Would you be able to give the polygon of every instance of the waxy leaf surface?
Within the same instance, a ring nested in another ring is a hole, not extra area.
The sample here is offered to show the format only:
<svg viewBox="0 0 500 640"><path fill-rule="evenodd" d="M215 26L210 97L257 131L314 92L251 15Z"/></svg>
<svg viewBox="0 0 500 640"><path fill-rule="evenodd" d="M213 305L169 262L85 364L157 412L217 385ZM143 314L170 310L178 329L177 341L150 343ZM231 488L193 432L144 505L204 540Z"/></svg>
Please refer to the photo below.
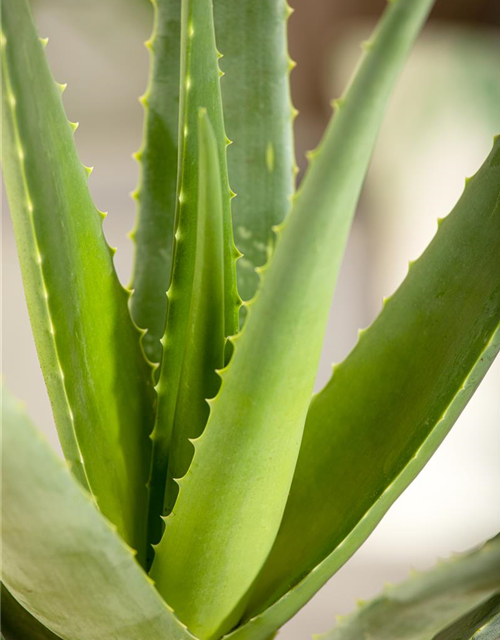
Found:
<svg viewBox="0 0 500 640"><path fill-rule="evenodd" d="M232 142L228 150L228 164L230 184L237 196L232 203L235 244L243 256L237 263L238 289L243 300L250 300L258 289L259 277L255 270L267 262L275 237L271 227L282 222L291 207L291 197L294 191L295 160L293 144L293 120L295 113L290 100L289 74L292 64L287 51L287 20L291 11L285 0L238 0L214 0L214 9L217 45L223 56L219 64L224 74L221 83L226 131Z"/></svg>
<svg viewBox="0 0 500 640"><path fill-rule="evenodd" d="M243 331L233 340L234 352L228 367L221 372L222 386L217 398L210 401L211 413L204 433L195 443L194 459L188 472L180 482L180 492L172 514L167 518L165 533L157 554L166 555L160 572L153 574L161 593L195 635L207 639L228 631L237 623L245 607L250 588L271 550L282 518L297 459L304 424L311 397L333 292L350 225L376 136L392 87L432 4L430 0L391 3L378 34L317 151L294 202L292 211L279 233L273 258L264 274L259 296L251 303Z"/></svg>
<svg viewBox="0 0 500 640"><path fill-rule="evenodd" d="M500 591L483 602L471 611L469 611L456 621L435 636L432 640L498 640L500 637Z"/></svg>
<svg viewBox="0 0 500 640"><path fill-rule="evenodd" d="M149 542L158 543L162 530L160 517L165 513L170 501L164 497L167 478L167 463L171 463L171 442L182 379L186 376L186 359L190 358L192 329L189 325L196 259L199 176L198 168L199 150L198 122L200 108L205 108L216 138L222 212L224 247L224 336L234 335L238 327L238 302L235 261L237 254L232 235L230 192L227 175L226 150L227 145L224 131L218 62L213 21L211 0L183 0L181 15L181 56L179 152L177 199L172 276L168 293L167 323L162 341L163 348L162 365L157 389L158 405L153 436L153 458L150 482ZM218 301L214 300L214 315L218 317ZM217 340L219 330L215 320L214 339ZM201 398L196 398L197 407ZM194 431L201 431L197 426Z"/></svg>
<svg viewBox="0 0 500 640"><path fill-rule="evenodd" d="M171 511L178 493L178 487L174 479L182 478L188 470L194 450L191 440L200 436L208 418L209 407L205 399L215 397L220 385L220 379L216 371L224 366L225 337L224 332L224 260L223 213L216 139L206 111L201 108L199 119L198 204L196 254L190 310L187 325L186 347L178 394L169 460L165 507L167 512Z"/></svg>
<svg viewBox="0 0 500 640"><path fill-rule="evenodd" d="M10 593L3 583L1 586L1 622L0 624L1 636L3 640L60 640L60 636L57 636L44 626L25 609L18 602Z"/></svg>
<svg viewBox="0 0 500 640"><path fill-rule="evenodd" d="M482 547L466 554L462 554L439 564L428 572L415 574L401 584L388 586L380 596L369 602L363 602L354 613L340 619L332 631L315 637L319 640L358 640L367 637L371 640L472 640L472 634L464 635L466 626L478 628L479 620L490 617L498 603L498 597L493 594L500 588L500 535ZM442 632L449 625L455 629L456 636L450 630ZM454 621L461 617L458 627Z"/></svg>
<svg viewBox="0 0 500 640"><path fill-rule="evenodd" d="M357 346L343 363L335 367L333 377L325 389L314 398L308 415L295 476L281 528L272 551L254 589L252 610L257 611L278 598L300 582L313 581L314 590L346 561L379 521L389 506L419 472L448 432L484 376L500 347L500 141L497 137L492 151L477 174L470 180L452 213L440 223L438 232L420 259L411 265L406 279L394 295L385 301L383 311L370 328L362 332Z"/></svg>
<svg viewBox="0 0 500 640"><path fill-rule="evenodd" d="M117 534L115 528L100 514L88 493L82 489L33 426L17 401L4 390L2 414L3 421L2 492L2 580L10 592L27 611L63 640L193 640L158 595L151 581L136 561L132 551Z"/></svg>
<svg viewBox="0 0 500 640"><path fill-rule="evenodd" d="M106 243L102 229L102 216L92 203L87 184L88 173L77 157L73 137L73 130L64 113L60 87L52 78L26 0L5 0L2 4L2 163L32 327L63 450L79 477L88 483L103 513L114 523L125 540L143 556L145 551L146 487L150 461L150 433L152 429L154 393L150 366L146 363L140 345L140 335L130 318L127 293L120 285L113 264L113 253Z"/></svg>
<svg viewBox="0 0 500 640"><path fill-rule="evenodd" d="M134 291L131 301L132 316L139 327L148 330L143 339L143 346L149 359L154 362L160 362L162 350L160 342L165 326L167 303L166 292L168 288L172 260L177 178L178 150L178 123L180 72L180 24L181 0L153 0L154 16L153 34L146 45L150 52L150 78L147 91L141 99L145 113L143 144L136 155L140 168L139 186L134 194L137 204L137 223L132 235L136 244L134 270L131 286Z"/></svg>

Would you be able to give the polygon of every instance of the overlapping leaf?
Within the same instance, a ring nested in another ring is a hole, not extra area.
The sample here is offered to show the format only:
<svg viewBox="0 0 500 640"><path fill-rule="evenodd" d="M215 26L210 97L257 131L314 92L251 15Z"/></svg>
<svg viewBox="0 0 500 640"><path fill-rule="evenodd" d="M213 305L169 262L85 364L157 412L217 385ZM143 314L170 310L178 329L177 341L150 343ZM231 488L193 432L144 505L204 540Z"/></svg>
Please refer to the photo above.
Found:
<svg viewBox="0 0 500 640"><path fill-rule="evenodd" d="M41 623L63 640L104 640L193 640L160 598L150 580L137 563L132 552L96 508L90 496L75 482L65 466L55 455L29 421L21 406L4 390L3 394L2 521L2 581L20 604Z"/></svg>
<svg viewBox="0 0 500 640"><path fill-rule="evenodd" d="M149 540L157 544L161 535L161 516L164 512L167 465L171 463L171 437L176 428L200 434L203 425L181 425L175 420L181 388L190 376L186 362L192 359L192 329L189 325L196 258L199 177L197 166L199 156L198 127L199 108L205 109L216 136L222 211L224 247L223 263L224 283L224 335L229 336L236 332L238 325L238 302L235 261L237 254L232 235L230 192L227 175L226 152L227 143L224 130L220 89L220 75L214 32L211 0L184 0L182 4L181 27L181 79L180 96L179 159L176 222L172 277L168 293L167 321L163 343L162 364L158 387L158 405L153 438L153 459L150 483L151 499L149 513ZM219 330L216 321L213 327L209 323L205 329L204 341L218 340ZM213 300L213 317L218 318L218 301ZM204 396L192 400L196 404L205 400ZM205 375L211 376L209 367ZM171 498L167 497L167 505L171 503ZM204 268L211 269L208 263Z"/></svg>
<svg viewBox="0 0 500 640"><path fill-rule="evenodd" d="M420 259L411 265L407 278L395 294L387 301L379 318L361 335L358 345L343 363L335 367L333 377L325 389L315 397L309 411L294 481L281 527L275 545L255 586L249 615L274 602L296 584L303 603L344 563L373 529L390 505L415 477L442 441L482 379L500 347L500 141L497 137L492 151L479 172L471 179L452 213L440 223L439 231Z"/></svg>
<svg viewBox="0 0 500 640"><path fill-rule="evenodd" d="M60 637L54 634L24 609L2 584L1 587L1 625L0 623L1 637L4 640L60 640Z"/></svg>
<svg viewBox="0 0 500 640"><path fill-rule="evenodd" d="M466 554L459 555L438 565L430 571L412 576L401 584L387 587L381 595L372 601L361 604L355 613L339 619L338 623L332 631L317 636L318 640L357 640L368 637L372 640L471 640L472 634L466 631L466 626L476 631L483 621L491 616L498 604L498 597L494 594L500 587L500 535L482 547Z"/></svg>
<svg viewBox="0 0 500 640"><path fill-rule="evenodd" d="M459 619L437 634L432 640L498 640L500 637L500 591L490 598L480 604L474 609L466 613Z"/></svg>
<svg viewBox="0 0 500 640"><path fill-rule="evenodd" d="M102 229L102 217L93 204L87 186L87 172L78 159L73 141L73 130L64 113L60 87L53 81L29 11L27 0L5 0L2 4L2 161L30 317L40 360L64 452L79 477L88 483L103 513L114 523L125 540L143 555L145 548L146 485L150 458L149 436L153 420L153 392L151 371L144 358L139 344L140 334L130 319L127 294L118 281L113 264L113 253L106 243Z"/></svg>
<svg viewBox="0 0 500 640"><path fill-rule="evenodd" d="M207 431L195 443L194 461L183 481L152 571L160 592L191 630L204 640L230 631L244 617L231 640L265 640L301 607L357 548L425 464L471 397L500 347L500 141L476 176L472 178L453 213L374 324L308 408L329 307L345 243L375 137L393 82L432 4L432 0L399 0L390 6L294 200L290 221L279 229L275 255L228 367L221 371L222 389L212 402ZM213 398L221 383L214 370L223 366L225 338L237 331L237 291L224 132L211 0L157 1L152 80L144 101L147 107L133 306L138 323L149 329L144 346L155 361L161 359L158 341L166 321L147 519L145 483L150 457L149 436L154 395L150 371L140 351L139 334L128 316L126 295L116 277L99 216L87 193L86 172L76 155L58 88L52 80L25 1L4 0L2 10L3 163L36 341L67 461L142 561L147 541L158 541L162 513L170 511L177 497L176 477L184 476L194 451L190 439L202 434ZM82 491L51 456L10 397L6 397L7 446L23 454L6 461L4 581L14 596L6 613L22 617L25 632L46 638L43 624L65 640L192 638L154 591L130 553ZM226 54L229 135L236 140L231 163L241 203L234 208L238 235L247 260L239 266L242 293L248 299L257 289L253 267L262 264L273 242L270 225L283 219L292 187L291 110L285 45L286 4L266 1L258 8L245 0L237 9L225 0L216 0L216 15L222 51ZM474 586L474 602L462 591L452 615L464 615L433 638L490 638L499 629L498 597L471 580L467 558L434 577L459 589L465 574ZM426 577L402 591L421 604L422 584L431 596L434 583ZM480 582L495 565L474 554ZM177 141L176 76L180 65L180 127ZM377 605L353 618L355 634L367 611L378 615ZM29 459L26 482L20 483L21 467ZM163 295L172 265L168 304ZM170 252L176 210L174 255Z"/></svg>
<svg viewBox="0 0 500 640"><path fill-rule="evenodd" d="M172 514L167 519L164 537L158 549L153 574L161 593L195 635L208 639L231 629L241 616L251 586L274 543L291 483L313 386L333 291L354 210L378 129L395 79L432 4L431 0L392 3L368 53L315 155L287 222L280 231L275 252L256 301L252 303L244 329L234 341L235 350L229 366L222 373L222 389L211 403L211 413L204 433L196 442L193 463L180 484L180 493Z"/></svg>
<svg viewBox="0 0 500 640"><path fill-rule="evenodd" d="M233 144L228 148L228 159L230 183L238 197L232 202L235 243L244 256L237 262L238 290L243 300L249 300L256 293L259 277L255 270L267 262L274 240L273 226L281 223L289 211L294 187L295 160L293 145L293 121L295 113L290 100L289 73L293 65L287 53L287 20L291 11L285 0L262 0L257 3L253 0L215 0L214 7L217 45L223 55L220 65L224 75L221 83L226 131Z"/></svg>
<svg viewBox="0 0 500 640"><path fill-rule="evenodd" d="M152 37L146 44L150 52L150 79L147 91L141 99L145 112L143 144L136 156L140 166L140 182L134 196L137 201L137 223L132 235L136 244L134 271L131 287L135 290L131 300L131 309L134 320L142 328L148 330L143 339L143 348L152 362L160 362L162 349L160 342L165 326L167 302L166 292L168 288L172 258L177 176L179 91L180 85L180 24L181 0L153 0L154 14L154 25Z"/></svg>
<svg viewBox="0 0 500 640"><path fill-rule="evenodd" d="M194 449L190 440L200 436L208 418L209 407L205 399L214 397L218 390L220 381L216 371L224 366L225 337L224 332L224 264L223 213L216 139L206 111L200 108L199 121L198 200L196 254L190 309L187 324L186 349L179 386L169 459L166 495L166 511L170 512L177 496L178 488L174 479L183 477L189 468Z"/></svg>

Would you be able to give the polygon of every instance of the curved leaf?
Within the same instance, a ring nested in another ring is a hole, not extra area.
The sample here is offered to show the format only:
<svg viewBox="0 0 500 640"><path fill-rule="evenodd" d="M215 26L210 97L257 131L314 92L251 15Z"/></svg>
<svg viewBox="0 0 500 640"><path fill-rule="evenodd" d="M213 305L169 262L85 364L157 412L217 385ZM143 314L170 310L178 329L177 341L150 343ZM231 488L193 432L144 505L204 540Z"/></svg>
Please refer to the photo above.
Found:
<svg viewBox="0 0 500 640"><path fill-rule="evenodd" d="M290 101L289 73L293 65L287 53L287 19L291 12L285 0L238 0L215 0L214 9L217 45L223 55L219 65L224 73L221 83L226 131L233 144L228 148L228 164L231 187L238 194L232 203L235 243L244 256L237 263L238 289L243 300L250 300L257 291L259 277L255 269L267 262L274 243L273 226L282 222L291 207L291 197L294 191L295 161L293 143L293 120L296 113Z"/></svg>
<svg viewBox="0 0 500 640"><path fill-rule="evenodd" d="M432 640L499 640L500 636L500 592L498 592L487 600L479 605L472 611L467 612L458 620L436 635Z"/></svg>
<svg viewBox="0 0 500 640"><path fill-rule="evenodd" d="M2 413L3 420L2 555L2 580L15 599L41 623L65 640L193 640L160 598L150 580L137 563L132 552L95 507L88 493L82 490L32 425L20 405L4 389Z"/></svg>
<svg viewBox="0 0 500 640"><path fill-rule="evenodd" d="M20 605L3 584L1 586L1 622L0 626L2 637L6 640L60 640L60 637L54 634L44 626L25 609Z"/></svg>
<svg viewBox="0 0 500 640"><path fill-rule="evenodd" d="M140 335L130 318L127 293L120 285L113 266L113 251L107 246L102 229L102 217L92 203L87 184L87 172L78 159L74 144L72 128L64 115L60 87L53 81L29 11L27 0L4 0L2 4L2 162L32 327L58 430L65 454L82 479L85 475L102 512L114 523L125 540L143 555L145 549L146 485L150 462L150 433L152 428L154 395L151 371L140 348Z"/></svg>
<svg viewBox="0 0 500 640"><path fill-rule="evenodd" d="M224 242L224 332L226 337L236 332L238 325L238 304L235 259L237 254L232 235L230 192L227 175L226 147L220 90L220 74L214 32L211 0L183 0L181 20L181 86L180 90L179 165L175 238L171 281L168 293L168 307L165 334L162 339L163 349L162 364L158 386L158 403L155 426L153 432L153 458L150 482L149 541L157 544L161 536L162 526L160 518L166 512L164 503L167 474L167 463L171 463L171 441L184 362L189 345L188 327L196 257L198 199L198 172L197 165L199 154L198 129L199 108L205 108L216 137L221 193Z"/></svg>
<svg viewBox="0 0 500 640"><path fill-rule="evenodd" d="M303 603L342 565L367 537L393 502L416 476L440 444L473 394L500 348L500 138L496 139L492 151L479 171L468 183L452 213L440 223L438 232L420 259L412 264L406 279L394 295L385 302L382 313L369 329L362 332L358 344L344 362L334 368L334 375L324 390L314 398L309 411L295 476L281 527L273 549L255 586L249 616L275 601L297 584L304 595Z"/></svg>
<svg viewBox="0 0 500 640"><path fill-rule="evenodd" d="M469 621L468 625L471 629L472 620L481 612L481 618L487 617L498 604L498 596L493 596L500 586L500 535L479 549L455 557L439 564L428 572L413 575L406 581L398 585L386 587L382 595L371 601L361 603L356 612L348 616L339 618L337 626L330 632L316 636L317 640L357 640L368 637L372 640L469 640L474 636L457 634L440 631L458 618ZM471 610L477 608L476 612L471 615ZM453 623L456 632L459 628Z"/></svg>
<svg viewBox="0 0 500 640"><path fill-rule="evenodd" d="M179 496L171 516L167 517L165 533L156 556L167 556L159 571L152 569L159 591L196 636L208 639L231 629L243 613L249 590L270 551L278 531L297 460L304 423L313 388L334 287L351 221L376 135L391 89L433 0L402 0L391 4L374 41L324 139L297 194L291 214L279 234L274 255L265 275L259 295L251 305L243 331L234 339L234 354L228 367L221 373L222 385L219 395L210 402L211 412L204 434L195 442L194 460L186 476L181 479Z"/></svg>
<svg viewBox="0 0 500 640"><path fill-rule="evenodd" d="M208 419L209 407L205 399L215 397L221 382L215 370L224 366L224 253L222 203L216 139L206 111L200 108L199 120L198 203L196 253L191 303L187 326L186 346L176 406L169 460L166 496L166 512L171 511L178 494L178 486L174 479L183 477L189 468L194 450L190 440L200 436ZM156 571L162 570L157 566Z"/></svg>
<svg viewBox="0 0 500 640"><path fill-rule="evenodd" d="M177 175L179 90L180 82L180 14L181 0L152 0L154 9L154 25L152 37L146 44L150 52L150 78L147 91L141 99L145 113L143 144L135 156L140 166L139 186L133 195L137 202L137 224L131 235L135 240L135 262L131 287L134 291L131 301L131 313L137 325L147 330L142 341L145 352L151 361L160 363L162 350L160 342L165 326L167 302L166 292L168 288L172 258Z"/></svg>

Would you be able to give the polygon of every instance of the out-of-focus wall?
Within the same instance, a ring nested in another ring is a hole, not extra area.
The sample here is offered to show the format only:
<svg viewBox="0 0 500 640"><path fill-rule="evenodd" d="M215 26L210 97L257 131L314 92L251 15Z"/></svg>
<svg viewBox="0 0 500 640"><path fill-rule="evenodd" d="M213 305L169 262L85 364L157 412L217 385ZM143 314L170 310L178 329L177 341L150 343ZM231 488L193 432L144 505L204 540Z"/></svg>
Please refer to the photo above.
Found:
<svg viewBox="0 0 500 640"><path fill-rule="evenodd" d="M393 100L376 149L345 258L332 312L318 379L318 388L329 378L332 362L341 360L355 344L358 328L367 326L378 312L383 296L390 294L404 277L408 260L417 257L435 233L437 218L447 214L462 191L464 177L475 171L488 151L493 133L500 131L500 4L495 0L438 0L437 8L406 69ZM428 567L436 556L463 549L500 529L500 403L500 362L496 363L443 446L412 486L404 494L359 553L281 633L290 640L332 627L335 614L351 610L357 597L366 598L375 594L385 582L404 578L410 565ZM69 83L64 99L70 120L81 122L75 138L84 164L96 166L89 183L98 208L110 211L104 227L111 245L117 246L116 263L122 281L129 281L133 247L126 237L134 222L134 205L128 194L137 184L137 167L130 154L140 146L143 112L136 98L146 87L148 57L142 43L150 35L152 10L146 0L86 0L35 0L34 4L40 35L51 37L47 52L57 81ZM359 52L358 41L365 39L384 3L373 0L296 0L291 3L296 10L290 21L290 51L298 66L291 76L294 101L301 113L296 124L298 164L304 169L304 151L316 145L330 113L329 100L340 93ZM57 447L53 422L30 331L7 209L3 200L3 365L6 382L17 395L25 399L32 418Z"/></svg>

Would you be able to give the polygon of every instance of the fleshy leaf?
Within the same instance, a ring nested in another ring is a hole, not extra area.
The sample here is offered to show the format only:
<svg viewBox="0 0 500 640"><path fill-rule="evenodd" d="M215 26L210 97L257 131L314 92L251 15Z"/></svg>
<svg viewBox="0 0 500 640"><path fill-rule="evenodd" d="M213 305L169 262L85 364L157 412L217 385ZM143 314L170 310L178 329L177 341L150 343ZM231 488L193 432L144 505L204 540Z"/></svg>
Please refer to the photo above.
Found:
<svg viewBox="0 0 500 640"><path fill-rule="evenodd" d="M150 79L147 91L141 99L145 112L144 134L142 147L135 155L140 167L139 186L133 195L137 202L137 224L131 235L135 240L135 258L134 271L131 287L134 291L131 301L132 316L139 327L148 330L143 339L144 350L151 361L160 363L162 350L160 342L165 326L167 302L166 292L168 288L172 258L177 175L179 90L180 78L180 22L181 0L152 0L154 9L154 25L152 37L146 44L150 54Z"/></svg>
<svg viewBox="0 0 500 640"><path fill-rule="evenodd" d="M3 390L2 579L9 591L27 611L64 640L104 640L193 640L158 595L151 581L135 560L133 552L116 533L116 529L98 512L89 494L81 488L30 422L19 403Z"/></svg>
<svg viewBox="0 0 500 640"><path fill-rule="evenodd" d="M1 622L0 627L3 640L62 640L57 636L44 626L25 609L16 600L10 593L2 583L1 588Z"/></svg>
<svg viewBox="0 0 500 640"><path fill-rule="evenodd" d="M473 610L466 613L458 620L436 635L432 640L499 640L500 636L500 591L479 605ZM496 570L500 575L500 568Z"/></svg>
<svg viewBox="0 0 500 640"><path fill-rule="evenodd" d="M338 623L332 631L316 636L316 640L357 640L368 637L372 640L471 640L472 635L451 634L440 630L451 624L457 631L456 619L464 617L459 623L461 629L465 631L465 625L471 626L480 613L482 618L488 617L498 605L498 596L493 595L500 587L500 535L479 549L453 557L424 573L417 573L401 584L388 586L380 596L369 602L363 602L353 614L340 618Z"/></svg>
<svg viewBox="0 0 500 640"><path fill-rule="evenodd" d="M170 446L184 362L188 346L188 320L190 315L196 254L198 199L198 174L197 165L199 153L198 134L199 109L204 108L215 132L220 178L224 243L224 336L234 335L238 326L238 304L235 261L237 254L232 235L230 192L227 175L226 150L227 145L224 130L220 89L220 75L214 32L211 0L183 0L181 20L181 70L179 148L179 172L172 277L168 293L168 305L165 335L162 339L163 349L162 364L158 387L158 404L153 437L153 459L150 483L149 542L157 543L161 536L162 524L160 518L164 513L167 461L170 465Z"/></svg>
<svg viewBox="0 0 500 640"><path fill-rule="evenodd" d="M433 2L429 0L401 0L390 5L379 31L326 134L295 199L292 212L280 230L273 257L264 275L260 292L250 306L243 331L233 340L234 352L228 367L221 372L222 386L218 396L210 402L211 411L205 432L195 443L194 460L186 476L180 482L180 492L172 514L167 518L165 531L152 572L160 592L196 636L209 639L232 629L243 612L250 588L271 550L282 518L297 459L304 424L311 397L333 292L348 232L380 122L392 87Z"/></svg>
<svg viewBox="0 0 500 640"><path fill-rule="evenodd" d="M395 294L384 303L383 311L370 328L362 332L357 346L343 363L335 367L332 379L323 391L314 398L308 415L295 476L281 527L274 547L254 588L249 617L273 602L300 582L300 589L311 596L349 557L363 542L392 503L416 476L443 440L484 376L500 347L500 138L477 174L470 180L452 213L440 223L438 232L420 259L411 264L407 277Z"/></svg>
<svg viewBox="0 0 500 640"><path fill-rule="evenodd" d="M217 45L223 55L219 65L224 73L221 83L226 131L232 143L228 150L228 159L230 183L237 196L232 203L235 241L243 256L237 263L238 289L243 300L250 300L256 292L259 280L255 268L266 264L274 242L273 226L281 223L290 209L294 189L295 161L293 143L293 121L296 112L290 101L289 74L293 64L287 53L287 19L291 12L285 0L238 0L214 0L214 9Z"/></svg>
<svg viewBox="0 0 500 640"><path fill-rule="evenodd" d="M150 461L150 434L152 428L154 395L151 371L140 348L140 334L130 318L127 293L120 285L113 266L113 252L106 243L102 229L102 217L93 204L87 186L87 172L77 157L71 127L64 114L60 88L52 78L26 0L5 0L2 4L2 106L3 118L2 163L32 327L59 434L65 454L82 479L85 475L102 512L114 523L125 540L143 556L145 549L146 487Z"/></svg>
<svg viewBox="0 0 500 640"><path fill-rule="evenodd" d="M166 499L166 511L170 513L178 493L178 486L174 479L183 477L188 469L195 449L189 440L200 436L208 419L209 409L206 399L216 396L221 381L215 370L224 367L224 256L222 199L216 139L205 109L200 109L199 122L198 203L196 253L191 302L187 325L186 346L177 400L169 459Z"/></svg>

